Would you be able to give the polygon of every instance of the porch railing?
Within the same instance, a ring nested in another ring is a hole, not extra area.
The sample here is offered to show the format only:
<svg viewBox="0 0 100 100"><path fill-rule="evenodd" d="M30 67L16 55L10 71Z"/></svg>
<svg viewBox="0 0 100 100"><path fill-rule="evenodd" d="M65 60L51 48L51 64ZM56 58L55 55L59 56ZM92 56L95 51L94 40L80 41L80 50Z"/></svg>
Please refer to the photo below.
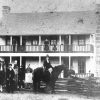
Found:
<svg viewBox="0 0 100 100"><path fill-rule="evenodd" d="M17 45L0 45L0 52L22 52L20 53L25 52L58 52L73 53L82 53L83 51L83 53L87 52L91 53L95 50L93 50L93 45L88 45L90 44L84 45L65 45L61 44L63 45L50 45L46 47L45 45L23 45L25 46L19 45L21 46Z"/></svg>
<svg viewBox="0 0 100 100"><path fill-rule="evenodd" d="M81 78L89 78L87 77L91 76L92 73L76 73L75 76Z"/></svg>

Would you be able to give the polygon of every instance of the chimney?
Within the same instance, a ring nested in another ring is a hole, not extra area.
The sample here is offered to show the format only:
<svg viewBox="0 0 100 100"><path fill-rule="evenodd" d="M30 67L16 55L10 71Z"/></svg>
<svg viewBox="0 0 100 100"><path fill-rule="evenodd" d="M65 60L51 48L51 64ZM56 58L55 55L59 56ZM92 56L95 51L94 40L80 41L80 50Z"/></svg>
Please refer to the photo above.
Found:
<svg viewBox="0 0 100 100"><path fill-rule="evenodd" d="M3 6L2 9L3 15L6 15L10 13L10 9L11 10L9 6Z"/></svg>

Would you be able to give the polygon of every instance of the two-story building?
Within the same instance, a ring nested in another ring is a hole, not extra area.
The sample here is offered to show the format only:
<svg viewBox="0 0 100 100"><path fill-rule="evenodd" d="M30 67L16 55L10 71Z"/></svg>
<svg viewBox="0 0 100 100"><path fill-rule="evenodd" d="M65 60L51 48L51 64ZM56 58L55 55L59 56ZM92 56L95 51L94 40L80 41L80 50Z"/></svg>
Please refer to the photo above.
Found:
<svg viewBox="0 0 100 100"><path fill-rule="evenodd" d="M95 62L95 41L96 23L95 19L96 19L95 13L94 11L90 11L60 12L55 12L25 13L10 13L11 8L7 6L3 6L3 15L2 19L0 23L0 58L5 61L6 65L6 67L9 62L13 62L12 63L16 60L17 60L19 66L23 65L25 69L26 68L27 68L29 64L32 69L43 66L43 62L45 58L45 57L47 53L50 57L51 62L52 66L55 66L63 63L71 69L75 70L76 73L82 77L87 76L91 73L95 73L93 74L96 75ZM47 38L49 42L49 46L48 50L45 49L45 45L44 43ZM61 75L64 77L66 76L66 72L63 72L65 73Z"/></svg>

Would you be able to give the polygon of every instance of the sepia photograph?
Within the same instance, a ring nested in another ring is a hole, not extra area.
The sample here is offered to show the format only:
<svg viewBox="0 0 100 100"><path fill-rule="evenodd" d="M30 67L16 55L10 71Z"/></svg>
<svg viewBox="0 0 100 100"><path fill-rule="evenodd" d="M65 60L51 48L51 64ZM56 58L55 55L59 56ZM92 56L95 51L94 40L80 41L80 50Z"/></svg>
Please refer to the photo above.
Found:
<svg viewBox="0 0 100 100"><path fill-rule="evenodd" d="M100 0L0 0L0 100L100 100L100 24Z"/></svg>

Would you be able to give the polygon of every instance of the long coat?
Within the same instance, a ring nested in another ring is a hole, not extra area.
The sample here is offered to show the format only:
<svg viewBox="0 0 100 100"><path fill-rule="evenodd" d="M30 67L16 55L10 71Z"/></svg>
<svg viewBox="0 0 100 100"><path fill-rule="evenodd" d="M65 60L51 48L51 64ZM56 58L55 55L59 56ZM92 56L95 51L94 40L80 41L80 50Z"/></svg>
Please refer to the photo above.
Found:
<svg viewBox="0 0 100 100"><path fill-rule="evenodd" d="M13 69L11 70L8 69L6 75L7 83L6 81L7 92L13 92L14 90L14 80L15 74Z"/></svg>

